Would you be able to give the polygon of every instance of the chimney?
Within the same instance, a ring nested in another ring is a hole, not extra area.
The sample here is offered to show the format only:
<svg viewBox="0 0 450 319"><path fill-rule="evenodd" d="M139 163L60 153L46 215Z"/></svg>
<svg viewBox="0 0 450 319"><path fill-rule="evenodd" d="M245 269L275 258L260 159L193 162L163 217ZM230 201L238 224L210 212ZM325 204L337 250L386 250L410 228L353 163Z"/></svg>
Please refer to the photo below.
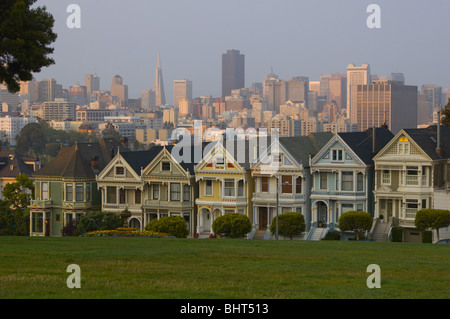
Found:
<svg viewBox="0 0 450 319"><path fill-rule="evenodd" d="M442 105L441 107L440 105L438 113L437 131L437 146L435 151L438 155L442 157L443 153L442 152L440 140L441 138L440 134L441 120L441 109Z"/></svg>

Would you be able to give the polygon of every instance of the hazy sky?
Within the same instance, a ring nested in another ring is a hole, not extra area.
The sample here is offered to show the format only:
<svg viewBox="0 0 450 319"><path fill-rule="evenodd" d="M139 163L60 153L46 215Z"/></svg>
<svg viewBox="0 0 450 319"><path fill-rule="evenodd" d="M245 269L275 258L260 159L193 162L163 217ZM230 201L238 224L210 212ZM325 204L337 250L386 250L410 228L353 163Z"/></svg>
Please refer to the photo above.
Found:
<svg viewBox="0 0 450 319"><path fill-rule="evenodd" d="M194 96L208 95L221 96L221 54L232 48L239 50L245 55L247 88L254 82L262 82L272 65L275 74L286 80L294 76L308 76L311 81L318 80L321 74L332 73L346 73L347 64L370 63L372 74L388 75L392 72L400 72L405 74L407 84L420 86L424 84L437 84L450 89L450 0L369 0L275 0L94 0L38 0L36 5L45 5L55 19L55 30L58 35L53 56L56 64L35 75L37 80L53 77L66 88L72 85L84 83L84 74L95 73L101 78L101 89L109 89L114 75L119 73L129 87L129 98L139 98L141 91L153 88L157 54L160 50L167 102L172 103L173 80L188 78L193 81ZM381 29L368 29L366 22L370 14L366 12L367 6L373 3L381 6ZM81 7L81 29L68 29L66 22L70 14L65 11L72 2Z"/></svg>

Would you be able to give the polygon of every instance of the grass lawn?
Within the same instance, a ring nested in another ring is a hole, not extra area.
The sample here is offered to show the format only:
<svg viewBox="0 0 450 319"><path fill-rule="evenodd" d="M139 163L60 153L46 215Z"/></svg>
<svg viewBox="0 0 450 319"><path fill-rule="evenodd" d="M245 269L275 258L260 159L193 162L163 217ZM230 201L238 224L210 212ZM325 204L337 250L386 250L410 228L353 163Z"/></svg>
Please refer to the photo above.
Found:
<svg viewBox="0 0 450 319"><path fill-rule="evenodd" d="M450 298L450 245L328 241L316 242L294 241L266 241L203 239L93 238L52 238L0 237L0 298L90 298L203 299L344 298ZM65 283L69 275L66 271L69 264L78 264L81 269L81 289L69 289ZM378 264L381 268L381 289L369 289L365 282L371 274L365 271L370 264Z"/></svg>

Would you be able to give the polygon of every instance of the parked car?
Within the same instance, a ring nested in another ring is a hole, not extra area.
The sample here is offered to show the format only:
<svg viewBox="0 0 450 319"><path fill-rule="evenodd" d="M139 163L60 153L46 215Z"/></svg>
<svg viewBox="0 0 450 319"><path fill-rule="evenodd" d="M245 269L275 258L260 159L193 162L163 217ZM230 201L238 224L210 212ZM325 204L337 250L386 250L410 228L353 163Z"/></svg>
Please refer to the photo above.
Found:
<svg viewBox="0 0 450 319"><path fill-rule="evenodd" d="M450 239L442 239L438 241L437 240L436 244L450 244Z"/></svg>

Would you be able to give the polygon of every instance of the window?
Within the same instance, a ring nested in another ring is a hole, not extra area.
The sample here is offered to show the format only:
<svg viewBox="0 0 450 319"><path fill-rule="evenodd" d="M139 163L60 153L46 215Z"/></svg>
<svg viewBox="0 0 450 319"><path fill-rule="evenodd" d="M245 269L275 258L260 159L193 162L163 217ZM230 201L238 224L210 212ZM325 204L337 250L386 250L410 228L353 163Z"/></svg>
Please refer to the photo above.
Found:
<svg viewBox="0 0 450 319"><path fill-rule="evenodd" d="M345 191L353 191L353 172L342 172L342 190Z"/></svg>
<svg viewBox="0 0 450 319"><path fill-rule="evenodd" d="M212 196L213 194L213 181L211 180L206 180L205 183L205 195L208 196Z"/></svg>
<svg viewBox="0 0 450 319"><path fill-rule="evenodd" d="M171 169L171 167L170 162L162 162L162 171L170 171Z"/></svg>
<svg viewBox="0 0 450 319"><path fill-rule="evenodd" d="M382 185L390 185L391 183L391 175L389 170L383 170L382 173Z"/></svg>
<svg viewBox="0 0 450 319"><path fill-rule="evenodd" d="M410 153L410 144L407 138L405 137L401 137L398 144L398 154L403 155L409 155Z"/></svg>
<svg viewBox="0 0 450 319"><path fill-rule="evenodd" d="M117 198L116 187L107 187L107 203L114 204L118 203L117 202Z"/></svg>
<svg viewBox="0 0 450 319"><path fill-rule="evenodd" d="M32 232L41 233L43 232L43 213L33 213L32 216Z"/></svg>
<svg viewBox="0 0 450 319"><path fill-rule="evenodd" d="M406 177L406 185L417 185L419 184L419 180L418 167L413 167L407 166Z"/></svg>
<svg viewBox="0 0 450 319"><path fill-rule="evenodd" d="M301 194L302 192L302 177L298 177L296 180L296 192L297 194Z"/></svg>
<svg viewBox="0 0 450 319"><path fill-rule="evenodd" d="M238 183L238 195L239 197L243 197L244 195L244 182L243 180L239 180Z"/></svg>
<svg viewBox="0 0 450 319"><path fill-rule="evenodd" d="M343 150L332 150L332 160L335 161L343 161Z"/></svg>
<svg viewBox="0 0 450 319"><path fill-rule="evenodd" d="M170 200L173 201L181 201L181 184L177 183L171 183L170 186Z"/></svg>
<svg viewBox="0 0 450 319"><path fill-rule="evenodd" d="M152 189L153 187L153 194L152 196L153 200L158 200L159 198L159 185L157 184L153 184Z"/></svg>
<svg viewBox="0 0 450 319"><path fill-rule="evenodd" d="M84 199L84 185L82 184L76 184L76 201L83 201Z"/></svg>
<svg viewBox="0 0 450 319"><path fill-rule="evenodd" d="M363 191L364 189L364 175L361 173L357 173L357 191Z"/></svg>
<svg viewBox="0 0 450 319"><path fill-rule="evenodd" d="M191 200L190 195L190 186L188 185L184 185L183 188L183 201L189 201Z"/></svg>
<svg viewBox="0 0 450 319"><path fill-rule="evenodd" d="M269 190L269 178L267 177L262 177L261 180L261 192L268 192Z"/></svg>
<svg viewBox="0 0 450 319"><path fill-rule="evenodd" d="M55 215L55 218L56 222L60 222L61 220L61 214L56 213L58 214Z"/></svg>
<svg viewBox="0 0 450 319"><path fill-rule="evenodd" d="M44 200L48 200L49 198L49 191L48 193L49 188L49 184L47 182L43 182L45 183L42 183L42 195L41 199Z"/></svg>
<svg viewBox="0 0 450 319"><path fill-rule="evenodd" d="M406 199L406 202L405 217L409 219L414 219L418 210L418 201L414 199Z"/></svg>
<svg viewBox="0 0 450 319"><path fill-rule="evenodd" d="M426 199L422 199L422 207L420 208L425 209L427 208L427 200Z"/></svg>
<svg viewBox="0 0 450 319"><path fill-rule="evenodd" d="M73 184L66 184L66 201L73 201Z"/></svg>
<svg viewBox="0 0 450 319"><path fill-rule="evenodd" d="M91 199L91 184L89 183L87 184L86 185L86 201L90 201Z"/></svg>
<svg viewBox="0 0 450 319"><path fill-rule="evenodd" d="M355 210L359 211L363 211L363 204L357 204L357 209Z"/></svg>
<svg viewBox="0 0 450 319"><path fill-rule="evenodd" d="M135 191L135 204L141 204L141 190L137 189Z"/></svg>
<svg viewBox="0 0 450 319"><path fill-rule="evenodd" d="M321 190L325 190L329 188L328 187L327 182L328 184L327 176L328 178L328 173L322 172L319 175L320 182L319 183L319 187Z"/></svg>
<svg viewBox="0 0 450 319"><path fill-rule="evenodd" d="M119 203L121 204L125 204L126 202L126 190L124 189L120 189L119 192Z"/></svg>
<svg viewBox="0 0 450 319"><path fill-rule="evenodd" d="M124 176L125 174L125 172L124 167L116 167L116 175L119 176Z"/></svg>
<svg viewBox="0 0 450 319"><path fill-rule="evenodd" d="M346 212L354 210L353 209L353 204L342 204L342 213L346 213Z"/></svg>
<svg viewBox="0 0 450 319"><path fill-rule="evenodd" d="M224 191L224 196L235 196L235 181L231 179L227 179L225 180Z"/></svg>
<svg viewBox="0 0 450 319"><path fill-rule="evenodd" d="M282 186L282 193L292 193L292 176L282 176L281 180Z"/></svg>

